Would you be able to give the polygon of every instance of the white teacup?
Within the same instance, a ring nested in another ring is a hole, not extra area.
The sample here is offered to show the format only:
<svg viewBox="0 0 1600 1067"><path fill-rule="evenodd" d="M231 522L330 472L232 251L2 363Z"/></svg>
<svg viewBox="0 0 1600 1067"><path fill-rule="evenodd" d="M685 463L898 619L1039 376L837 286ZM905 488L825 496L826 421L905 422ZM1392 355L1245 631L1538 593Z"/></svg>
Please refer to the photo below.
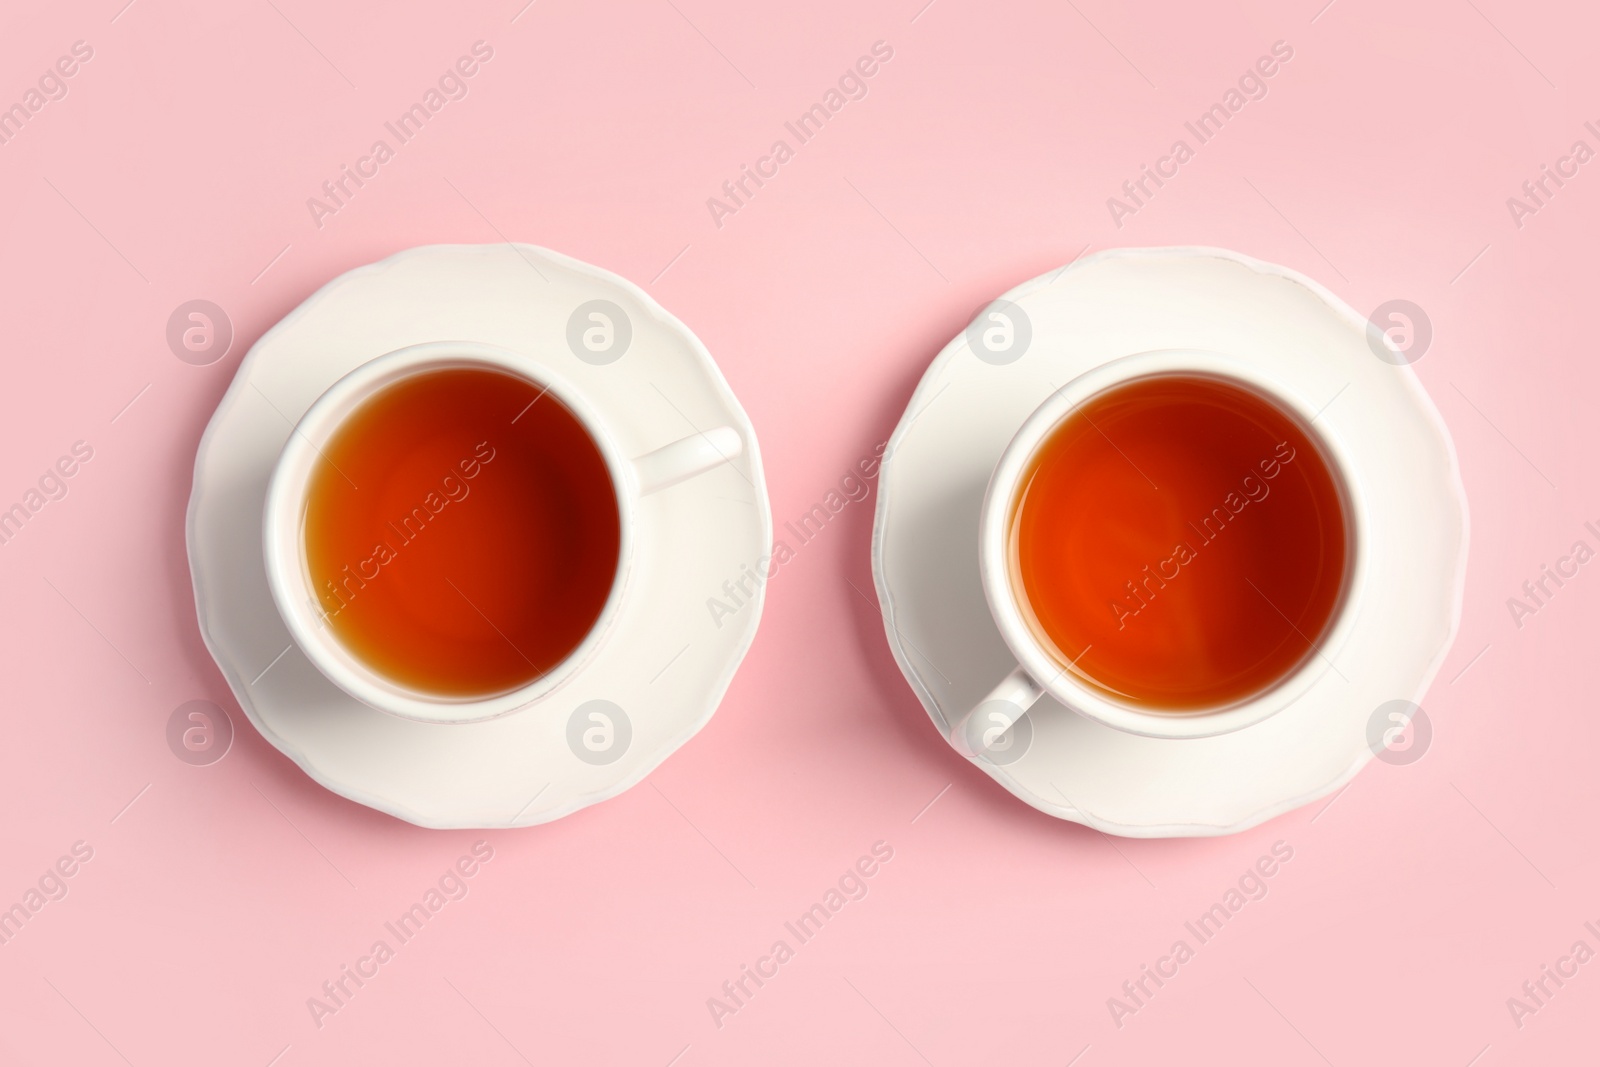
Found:
<svg viewBox="0 0 1600 1067"><path fill-rule="evenodd" d="M556 691L595 655L624 604L634 547L635 513L639 499L723 464L742 452L744 442L735 428L724 426L690 436L638 457L625 457L606 425L580 391L552 371L515 352L477 342L441 341L404 348L367 362L334 383L303 415L276 462L266 498L263 538L267 580L278 609L296 645L316 667L343 691L373 708L405 718L432 723L471 723L523 709ZM560 663L525 685L486 697L456 697L414 689L386 678L348 650L326 624L310 579L303 530L309 483L322 448L353 410L380 389L420 372L459 367L481 367L512 373L547 391L575 415L602 454L616 492L620 531L618 561L610 592L596 621L581 642Z"/></svg>
<svg viewBox="0 0 1600 1067"><path fill-rule="evenodd" d="M1066 383L1039 406L1013 437L993 471L980 514L979 568L989 610L1019 666L951 727L950 743L969 757L982 757L1038 701L1047 695L1081 716L1130 733L1157 738L1202 738L1233 732L1261 722L1293 703L1324 674L1356 623L1365 571L1366 510L1356 470L1338 439L1314 426L1317 412L1308 399L1248 364L1218 353L1195 350L1161 350L1126 356L1102 365ZM1346 562L1340 599L1313 650L1285 676L1242 701L1223 706L1177 711L1151 708L1120 699L1083 680L1041 645L1024 617L1008 556L1008 533L1019 484L1033 456L1050 431L1082 403L1109 388L1137 378L1169 373L1209 375L1247 387L1297 419L1339 485L1346 526Z"/></svg>

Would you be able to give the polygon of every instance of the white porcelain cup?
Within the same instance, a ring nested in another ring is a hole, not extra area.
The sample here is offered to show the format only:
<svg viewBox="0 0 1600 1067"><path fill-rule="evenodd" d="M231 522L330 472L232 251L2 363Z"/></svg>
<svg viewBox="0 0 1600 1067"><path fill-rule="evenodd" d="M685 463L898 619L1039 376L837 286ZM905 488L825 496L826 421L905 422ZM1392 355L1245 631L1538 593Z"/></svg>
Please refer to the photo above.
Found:
<svg viewBox="0 0 1600 1067"><path fill-rule="evenodd" d="M401 717L431 723L469 723L493 718L528 707L559 689L594 656L625 603L636 534L635 512L641 499L729 461L743 450L743 440L735 428L724 426L697 433L635 458L623 455L606 424L579 390L548 368L516 352L475 342L440 341L403 348L365 363L334 383L303 415L280 454L269 485L264 512L264 555L270 591L297 647L337 686L366 705ZM438 369L475 367L503 371L524 379L563 403L585 428L604 459L616 494L620 532L618 559L612 587L597 620L577 647L554 667L525 685L491 696L462 698L428 692L397 683L376 671L345 647L326 623L310 579L303 532L310 475L322 459L320 451L351 412L378 391L402 379Z"/></svg>
<svg viewBox="0 0 1600 1067"><path fill-rule="evenodd" d="M1156 738L1200 738L1228 733L1262 722L1298 699L1329 669L1357 619L1365 571L1366 510L1356 470L1336 437L1319 429L1311 401L1248 364L1220 353L1192 350L1162 350L1131 355L1108 362L1072 380L1049 396L1030 416L1010 442L993 471L980 514L979 561L982 583L989 609L1018 666L952 726L949 742L969 757L982 758L1034 704L1047 695L1081 716L1126 732ZM1108 389L1139 378L1170 374L1210 376L1253 391L1297 420L1339 486L1346 527L1346 565L1340 597L1323 632L1299 664L1276 683L1236 704L1182 711L1158 710L1114 697L1064 665L1040 644L1026 620L1010 562L1008 540L1019 485L1037 449L1052 430L1081 404Z"/></svg>

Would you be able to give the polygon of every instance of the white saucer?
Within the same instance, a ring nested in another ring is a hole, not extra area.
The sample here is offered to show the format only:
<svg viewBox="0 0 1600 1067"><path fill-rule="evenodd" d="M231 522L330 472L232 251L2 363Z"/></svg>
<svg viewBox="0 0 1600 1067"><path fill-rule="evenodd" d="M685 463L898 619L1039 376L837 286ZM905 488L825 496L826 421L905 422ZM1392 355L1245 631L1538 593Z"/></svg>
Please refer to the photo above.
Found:
<svg viewBox="0 0 1600 1067"><path fill-rule="evenodd" d="M1368 494L1371 532L1366 600L1352 634L1314 686L1290 707L1256 726L1215 738L1172 740L1139 737L1090 721L1046 697L1026 717L1032 740L1014 762L977 761L1001 785L1044 813L1131 837L1204 836L1239 832L1341 787L1372 757L1367 724L1377 708L1392 699L1421 700L1454 639L1463 596L1467 541L1466 503L1452 443L1442 420L1409 367L1378 359L1368 344L1366 321L1325 288L1298 273L1220 249L1123 249L1100 253L1019 286L1003 297L1021 308L1032 331L1025 350L1010 363L978 358L964 333L949 343L925 373L884 455L873 542L874 575L893 654L942 736L1016 665L986 606L978 568L978 516L991 471L1016 430L1046 397L1073 377L1117 357L1149 350L1200 349L1226 353L1277 379L1322 408L1316 427L1343 443Z"/></svg>
<svg viewBox="0 0 1600 1067"><path fill-rule="evenodd" d="M756 632L762 608L761 587L735 611L714 620L706 602L771 551L771 519L754 429L702 343L638 287L607 272L538 247L502 245L421 247L346 274L321 289L259 340L244 360L200 443L188 515L187 540L201 633L241 705L260 733L320 783L343 796L422 826L445 828L533 825L619 794L639 781L709 721ZM419 342L464 339L506 347L554 369L585 394L627 455L638 455L717 425L737 428L746 448L730 463L645 499L640 506L630 604L595 657L556 694L504 718L468 725L426 725L381 713L342 693L295 649L268 592L262 549L262 511L270 471L296 420L337 379L368 359ZM621 356L579 359L568 345L569 321L580 305L599 299L621 306L631 323L631 338ZM591 701L609 701L610 727L586 746L578 740L599 721L574 712Z"/></svg>

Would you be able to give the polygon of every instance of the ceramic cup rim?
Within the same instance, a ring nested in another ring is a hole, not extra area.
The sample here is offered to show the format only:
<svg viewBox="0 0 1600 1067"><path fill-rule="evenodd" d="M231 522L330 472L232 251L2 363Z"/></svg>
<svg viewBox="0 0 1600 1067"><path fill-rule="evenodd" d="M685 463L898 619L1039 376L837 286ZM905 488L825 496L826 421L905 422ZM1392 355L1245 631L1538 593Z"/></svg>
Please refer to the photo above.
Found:
<svg viewBox="0 0 1600 1067"><path fill-rule="evenodd" d="M1082 716L1129 733L1158 738L1199 738L1229 733L1264 721L1306 693L1326 673L1355 626L1367 570L1368 510L1358 469L1335 431L1315 425L1319 412L1290 385L1233 356L1201 349L1164 349L1126 355L1100 365L1075 378L1043 400L1014 435L992 472L981 510L979 539L980 575L988 608L1016 661L1046 694ZM1143 377L1182 376L1213 377L1251 390L1294 418L1315 446L1338 488L1345 522L1347 553L1339 600L1313 649L1283 676L1242 700L1222 706L1177 711L1152 709L1115 697L1079 679L1040 644L1024 616L1009 561L1008 542L1010 517L1018 485L1044 438L1080 403L1109 389Z"/></svg>
<svg viewBox="0 0 1600 1067"><path fill-rule="evenodd" d="M362 363L328 387L298 421L273 466L263 513L263 544L268 583L274 603L295 644L320 672L347 694L375 709L410 720L440 724L476 723L522 710L561 688L587 664L603 644L620 609L632 561L638 491L637 475L604 423L578 389L551 368L508 348L467 340L441 340L406 346ZM309 479L321 447L353 411L386 386L420 374L455 367L480 367L509 373L545 390L570 410L596 444L611 478L620 520L617 569L601 612L583 639L562 661L530 682L495 694L464 697L433 693L396 682L370 667L341 643L329 627L320 623L305 558L303 523Z"/></svg>

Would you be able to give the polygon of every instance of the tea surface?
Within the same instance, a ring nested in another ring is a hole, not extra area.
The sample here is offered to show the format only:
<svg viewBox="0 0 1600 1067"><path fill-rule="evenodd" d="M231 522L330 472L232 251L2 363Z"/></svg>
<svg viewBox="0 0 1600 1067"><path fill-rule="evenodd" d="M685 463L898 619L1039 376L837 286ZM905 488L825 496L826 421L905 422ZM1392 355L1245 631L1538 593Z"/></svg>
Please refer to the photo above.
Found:
<svg viewBox="0 0 1600 1067"><path fill-rule="evenodd" d="M465 698L496 694L527 684L561 662L588 634L610 594L619 563L620 520L613 482L597 445L571 411L537 384L488 368L451 368L422 372L386 386L353 411L325 446L311 480L303 527L310 583L335 635L358 659L394 682L440 695Z"/></svg>
<svg viewBox="0 0 1600 1067"><path fill-rule="evenodd" d="M1092 397L1067 415L1042 441L1021 481L1011 515L1008 552L1013 584L1033 633L1063 667L1110 694L1153 709L1177 711L1226 706L1250 698L1284 678L1315 650L1340 601L1348 550L1342 492L1321 451L1299 420L1251 389L1218 377L1173 374L1136 379Z"/></svg>

